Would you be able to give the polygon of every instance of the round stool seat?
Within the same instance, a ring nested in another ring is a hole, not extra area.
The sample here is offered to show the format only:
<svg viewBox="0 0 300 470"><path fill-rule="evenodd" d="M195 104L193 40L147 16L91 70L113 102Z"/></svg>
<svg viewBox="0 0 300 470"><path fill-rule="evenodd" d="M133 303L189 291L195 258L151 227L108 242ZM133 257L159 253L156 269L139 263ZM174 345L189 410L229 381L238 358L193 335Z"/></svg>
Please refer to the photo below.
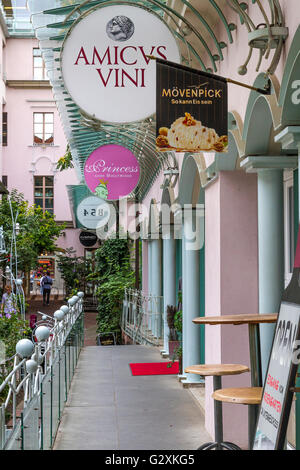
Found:
<svg viewBox="0 0 300 470"><path fill-rule="evenodd" d="M247 366L239 364L201 364L199 365L195 365L189 366L185 368L185 372L199 375L204 376L216 376L231 375L235 375L250 371Z"/></svg>
<svg viewBox="0 0 300 470"><path fill-rule="evenodd" d="M249 405L260 405L262 397L262 393L263 387L243 387L241 388L226 388L217 390L213 392L212 396L215 400L223 402L240 404Z"/></svg>

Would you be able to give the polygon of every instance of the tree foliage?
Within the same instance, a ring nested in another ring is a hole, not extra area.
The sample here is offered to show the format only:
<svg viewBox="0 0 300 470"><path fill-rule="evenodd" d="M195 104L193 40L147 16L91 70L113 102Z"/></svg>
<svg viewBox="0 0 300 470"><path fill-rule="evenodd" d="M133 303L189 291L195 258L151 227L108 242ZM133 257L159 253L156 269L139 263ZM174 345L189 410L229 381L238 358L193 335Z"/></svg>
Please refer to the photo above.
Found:
<svg viewBox="0 0 300 470"><path fill-rule="evenodd" d="M62 157L58 160L56 168L57 170L62 171L66 169L72 168L74 167L73 162L73 158L70 149L69 145L67 145L66 153L65 153L63 157Z"/></svg>
<svg viewBox="0 0 300 470"><path fill-rule="evenodd" d="M48 252L53 252L57 249L55 243L65 226L59 226L56 222L53 215L47 212L43 213L42 209L36 206L32 206L25 200L23 195L15 190L12 190L9 196L11 204L10 206L8 196L4 196L0 202L0 226L3 226L4 236L7 252L10 253L12 245L13 233L13 229L12 212L14 217L19 224L19 232L16 236L16 246L18 262L18 269L26 272L36 268L38 257L45 249ZM5 269L9 256L2 263L2 269Z"/></svg>
<svg viewBox="0 0 300 470"><path fill-rule="evenodd" d="M71 294L73 290L85 290L85 285L87 277L92 273L92 262L83 257L76 257L76 252L72 247L67 249L66 248L66 253L58 255L58 268L65 282L66 290L66 295L67 297Z"/></svg>

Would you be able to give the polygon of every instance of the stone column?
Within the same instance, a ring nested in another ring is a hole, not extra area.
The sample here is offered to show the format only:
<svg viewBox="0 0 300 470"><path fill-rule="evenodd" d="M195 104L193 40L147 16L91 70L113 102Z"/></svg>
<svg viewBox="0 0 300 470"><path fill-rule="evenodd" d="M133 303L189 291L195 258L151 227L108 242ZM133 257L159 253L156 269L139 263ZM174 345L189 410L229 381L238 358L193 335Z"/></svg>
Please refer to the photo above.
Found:
<svg viewBox="0 0 300 470"><path fill-rule="evenodd" d="M152 261L151 266L151 294L155 297L162 297L162 246L161 239L155 239L151 241L151 257ZM160 315L163 307L159 299L153 299L152 306L152 314L151 327L152 333L155 337L160 338L162 331L162 323Z"/></svg>
<svg viewBox="0 0 300 470"><path fill-rule="evenodd" d="M183 356L183 375L186 377L181 379L183 383L199 383L204 381L200 377L194 374L184 374L185 367L200 363L201 352L200 343L200 330L199 326L194 324L192 320L196 317L200 317L200 248L202 248L204 240L204 212L202 208L200 213L194 209L186 210L185 208L183 220L183 258L182 262L183 266L183 288L182 292L183 312L183 334L182 338Z"/></svg>
<svg viewBox="0 0 300 470"><path fill-rule="evenodd" d="M259 313L263 314L268 313L275 313L279 311L280 302L284 286L284 229L283 206L283 170L258 170L258 236L259 270ZM274 333L274 326L266 325L260 325L262 368L262 376L264 380L268 364Z"/></svg>
<svg viewBox="0 0 300 470"><path fill-rule="evenodd" d="M163 349L162 354L167 355L169 354L169 329L167 321L167 306L169 305L176 306L176 242L173 236L173 229L169 234L163 237L163 301L164 315L163 319L164 327L164 345Z"/></svg>
<svg viewBox="0 0 300 470"><path fill-rule="evenodd" d="M255 157L248 157L243 161L242 166L249 172L257 172L258 176L258 241L259 263L259 313L263 314L268 313L277 313L279 309L282 294L284 286L284 230L283 207L283 169L294 168L296 163L295 157L285 156L257 156ZM261 325L260 330L261 338L262 376L263 382L267 368L274 334L274 326L266 325Z"/></svg>

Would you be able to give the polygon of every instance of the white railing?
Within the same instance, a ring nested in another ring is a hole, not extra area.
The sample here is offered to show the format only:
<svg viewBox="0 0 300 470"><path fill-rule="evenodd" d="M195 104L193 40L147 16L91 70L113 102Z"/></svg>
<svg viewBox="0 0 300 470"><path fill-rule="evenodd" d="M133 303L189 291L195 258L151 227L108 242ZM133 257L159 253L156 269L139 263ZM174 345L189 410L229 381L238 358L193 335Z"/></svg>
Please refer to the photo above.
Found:
<svg viewBox="0 0 300 470"><path fill-rule="evenodd" d="M0 394L7 390L6 398L0 408L0 449L51 449L58 426L63 407L83 342L83 292L68 300L68 305L64 305L51 317L40 312L41 317L32 333L32 341L26 338L21 340L17 343L12 372L8 374L0 386ZM5 415L9 409L11 416L8 423Z"/></svg>
<svg viewBox="0 0 300 470"><path fill-rule="evenodd" d="M129 289L125 289L125 297L123 302L122 325L123 332L132 339L134 343L144 344L161 345L163 336L163 297L151 295L138 290Z"/></svg>

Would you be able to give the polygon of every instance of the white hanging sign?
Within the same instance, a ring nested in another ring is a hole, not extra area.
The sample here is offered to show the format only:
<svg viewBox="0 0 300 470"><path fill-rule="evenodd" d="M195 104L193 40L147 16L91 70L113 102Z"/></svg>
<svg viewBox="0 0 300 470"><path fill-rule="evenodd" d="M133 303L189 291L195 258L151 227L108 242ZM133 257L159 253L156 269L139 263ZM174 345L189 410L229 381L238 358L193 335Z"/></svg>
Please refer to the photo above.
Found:
<svg viewBox="0 0 300 470"><path fill-rule="evenodd" d="M95 196L88 196L79 203L76 213L78 221L82 224L83 227L90 229L94 229L105 226L109 221L111 217L111 213L110 204L104 200Z"/></svg>
<svg viewBox="0 0 300 470"><path fill-rule="evenodd" d="M105 122L118 123L127 123L143 120L155 113L156 107L156 66L155 61L149 59L148 54L162 59L180 63L180 53L175 37L168 27L158 15L145 9L138 5L120 4L104 6L88 12L77 20L71 28L64 42L61 55L61 67L64 84L74 102L89 116Z"/></svg>

